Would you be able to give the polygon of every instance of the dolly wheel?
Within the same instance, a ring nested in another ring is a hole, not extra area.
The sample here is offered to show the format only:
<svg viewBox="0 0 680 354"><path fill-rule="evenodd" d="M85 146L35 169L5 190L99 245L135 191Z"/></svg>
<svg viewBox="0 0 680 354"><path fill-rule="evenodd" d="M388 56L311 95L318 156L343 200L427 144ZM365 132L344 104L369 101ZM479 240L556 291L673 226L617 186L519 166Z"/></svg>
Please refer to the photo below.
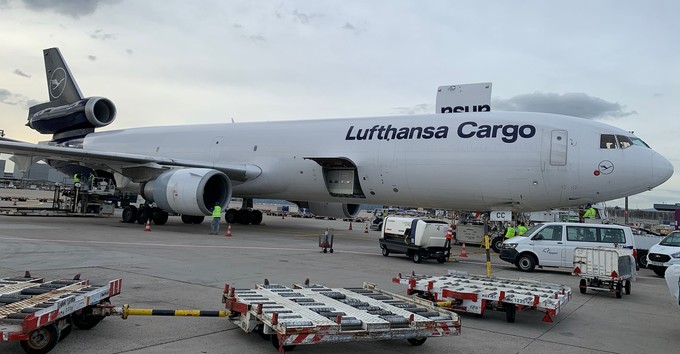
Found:
<svg viewBox="0 0 680 354"><path fill-rule="evenodd" d="M623 285L622 287L622 282L619 281L616 285L616 288L615 292L616 298L622 298L622 291Z"/></svg>
<svg viewBox="0 0 680 354"><path fill-rule="evenodd" d="M59 340L60 334L55 324L51 324L32 331L28 336L28 340L23 340L19 343L24 351L29 354L45 354L52 350L57 344Z"/></svg>
<svg viewBox="0 0 680 354"><path fill-rule="evenodd" d="M506 315L506 321L509 323L513 323L515 322L516 314L516 308L514 304L508 303L503 303L503 307L505 311Z"/></svg>
<svg viewBox="0 0 680 354"><path fill-rule="evenodd" d="M579 289L582 294L585 294L587 289L587 283L585 279L581 279L579 285Z"/></svg>
<svg viewBox="0 0 680 354"><path fill-rule="evenodd" d="M630 295L631 291L631 282L630 280L626 280L624 285L625 293L626 295Z"/></svg>

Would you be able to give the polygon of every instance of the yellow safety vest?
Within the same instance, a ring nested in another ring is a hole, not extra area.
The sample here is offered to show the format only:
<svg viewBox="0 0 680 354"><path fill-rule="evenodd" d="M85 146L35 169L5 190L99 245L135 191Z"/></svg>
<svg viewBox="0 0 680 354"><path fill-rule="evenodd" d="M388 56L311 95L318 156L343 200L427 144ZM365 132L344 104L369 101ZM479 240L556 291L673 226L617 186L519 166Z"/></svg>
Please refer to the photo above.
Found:
<svg viewBox="0 0 680 354"><path fill-rule="evenodd" d="M596 216L596 212L594 208L590 208L586 210L583 216L585 218L595 218Z"/></svg>
<svg viewBox="0 0 680 354"><path fill-rule="evenodd" d="M222 207L218 205L216 205L213 210L212 215L213 218L220 218Z"/></svg>
<svg viewBox="0 0 680 354"><path fill-rule="evenodd" d="M505 238L511 238L515 236L515 228L509 226L505 234Z"/></svg>
<svg viewBox="0 0 680 354"><path fill-rule="evenodd" d="M522 236L527 230L528 229L524 226L521 226L521 225L517 227L517 231L519 231L516 233L520 236Z"/></svg>
<svg viewBox="0 0 680 354"><path fill-rule="evenodd" d="M73 178L73 182L75 183L79 183L80 181L79 176L78 178L78 174L74 174Z"/></svg>

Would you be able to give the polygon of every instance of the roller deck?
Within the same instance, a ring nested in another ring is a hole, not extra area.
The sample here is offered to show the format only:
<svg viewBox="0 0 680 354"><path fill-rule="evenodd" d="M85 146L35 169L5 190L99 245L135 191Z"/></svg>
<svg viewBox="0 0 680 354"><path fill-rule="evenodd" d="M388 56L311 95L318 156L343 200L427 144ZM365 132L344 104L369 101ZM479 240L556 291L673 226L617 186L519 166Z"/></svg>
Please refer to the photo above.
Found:
<svg viewBox="0 0 680 354"><path fill-rule="evenodd" d="M407 295L416 295L434 302L440 306L448 308L452 310L476 314L482 316L487 309L505 311L507 322L514 322L516 313L525 309L533 309L545 312L544 321L550 322L571 299L572 292L570 287L557 284L545 283L520 279L490 278L478 275L470 275L466 272L450 271L447 275L439 276L413 274L405 276L399 275L392 282L408 286Z"/></svg>
<svg viewBox="0 0 680 354"><path fill-rule="evenodd" d="M366 282L362 288L329 288L322 285L295 285L291 288L282 285L265 283L257 285L254 289L237 289L226 287L223 299L228 310L232 311L231 321L247 332L257 332L270 338L273 344L281 350L290 350L297 345L331 342L342 342L393 339L406 339L413 345L422 345L428 337L460 335L461 329L459 315L435 306L428 301L397 295L377 288L372 284Z"/></svg>

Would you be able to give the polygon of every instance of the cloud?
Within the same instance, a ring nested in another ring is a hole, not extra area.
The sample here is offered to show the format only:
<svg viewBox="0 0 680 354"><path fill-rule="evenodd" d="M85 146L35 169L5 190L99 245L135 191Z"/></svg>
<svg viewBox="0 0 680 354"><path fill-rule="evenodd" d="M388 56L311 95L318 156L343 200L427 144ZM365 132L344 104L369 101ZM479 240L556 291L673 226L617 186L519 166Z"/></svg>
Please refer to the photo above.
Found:
<svg viewBox="0 0 680 354"><path fill-rule="evenodd" d="M76 18L94 13L100 4L108 3L110 4L119 2L119 0L74 0L64 1L42 0L22 0L24 4L28 9L39 12L46 11L51 11L65 15L69 15Z"/></svg>
<svg viewBox="0 0 680 354"><path fill-rule="evenodd" d="M392 110L397 114L404 115L427 114L435 114L435 106L431 104L423 103L422 104L418 104L411 107L393 107Z"/></svg>
<svg viewBox="0 0 680 354"><path fill-rule="evenodd" d="M492 102L492 110L507 111L520 111L539 112L561 114L591 119L604 118L618 118L637 114L637 111L626 111L626 107L618 103L612 102L596 97L590 96L584 93L568 93L562 94L537 92L535 93L518 95L508 99L494 99Z"/></svg>
<svg viewBox="0 0 680 354"><path fill-rule="evenodd" d="M323 14L317 13L306 13L300 12L296 9L294 9L292 13L294 20L303 24L308 24L312 19L323 17Z"/></svg>
<svg viewBox="0 0 680 354"><path fill-rule="evenodd" d="M116 35L111 33L103 33L101 29L98 29L89 36L94 39L99 39L103 41L110 39L115 39L116 37Z"/></svg>
<svg viewBox="0 0 680 354"><path fill-rule="evenodd" d="M126 49L126 53L129 55L133 55L133 53L134 53L132 49Z"/></svg>
<svg viewBox="0 0 680 354"><path fill-rule="evenodd" d="M19 76L26 77L26 78L30 78L32 76L25 73L19 69L15 69L13 73Z"/></svg>
<svg viewBox="0 0 680 354"><path fill-rule="evenodd" d="M251 35L243 36L246 38L254 42L265 42L266 40L266 38L261 34L257 34L255 35Z"/></svg>
<svg viewBox="0 0 680 354"><path fill-rule="evenodd" d="M96 61L97 57L93 55L88 55L88 59L92 61Z"/></svg>
<svg viewBox="0 0 680 354"><path fill-rule="evenodd" d="M360 34L363 32L365 32L365 29L359 28L351 23L349 22L345 22L345 24L340 28L351 32L354 32L354 34Z"/></svg>
<svg viewBox="0 0 680 354"><path fill-rule="evenodd" d="M19 94L15 94L10 91L6 89L0 88L0 103L15 106L19 106L23 108L27 109L31 106L38 104L40 102Z"/></svg>

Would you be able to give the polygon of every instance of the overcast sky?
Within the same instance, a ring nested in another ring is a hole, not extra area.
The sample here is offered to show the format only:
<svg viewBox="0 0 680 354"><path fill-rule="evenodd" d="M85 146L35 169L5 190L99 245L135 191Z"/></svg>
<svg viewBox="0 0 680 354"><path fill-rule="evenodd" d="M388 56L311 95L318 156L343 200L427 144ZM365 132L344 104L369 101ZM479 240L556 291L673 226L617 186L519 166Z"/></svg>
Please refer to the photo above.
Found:
<svg viewBox="0 0 680 354"><path fill-rule="evenodd" d="M104 0L98 1L0 0L0 127L10 137L34 142L48 139L25 127L28 106L47 100L42 48L60 47L85 96L106 96L117 105L118 118L108 129L167 124L180 124L367 116L433 112L438 85L493 81L492 109L553 112L602 121L632 131L673 162L677 175L657 189L630 198L631 208L648 208L654 203L680 203L680 154L676 141L680 103L680 4L676 1L433 1L361 0L317 1L146 1ZM620 200L608 205L624 205Z"/></svg>

